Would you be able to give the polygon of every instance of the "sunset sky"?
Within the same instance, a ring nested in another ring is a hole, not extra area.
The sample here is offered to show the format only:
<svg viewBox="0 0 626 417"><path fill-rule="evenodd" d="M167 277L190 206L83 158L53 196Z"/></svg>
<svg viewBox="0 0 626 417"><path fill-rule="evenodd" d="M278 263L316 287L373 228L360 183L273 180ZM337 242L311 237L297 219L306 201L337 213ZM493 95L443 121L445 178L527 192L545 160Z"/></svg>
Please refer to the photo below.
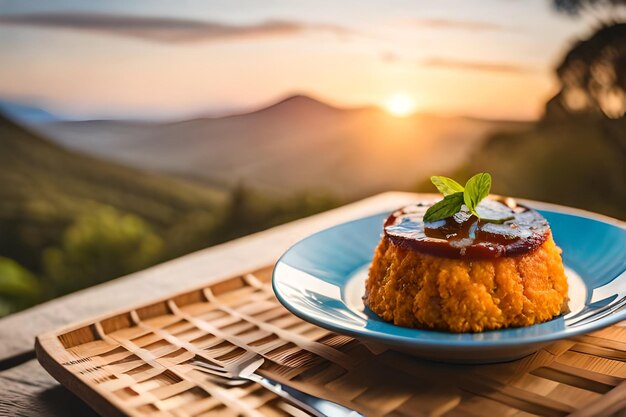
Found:
<svg viewBox="0 0 626 417"><path fill-rule="evenodd" d="M530 119L540 116L545 101L557 89L552 70L567 46L589 32L589 22L555 13L547 0L442 0L438 1L310 0L180 0L132 0L82 1L0 0L0 98L36 104L73 118L172 118L203 114L219 114L256 108L293 93L305 93L338 106L380 105L384 107L407 106L410 110L491 118Z"/></svg>

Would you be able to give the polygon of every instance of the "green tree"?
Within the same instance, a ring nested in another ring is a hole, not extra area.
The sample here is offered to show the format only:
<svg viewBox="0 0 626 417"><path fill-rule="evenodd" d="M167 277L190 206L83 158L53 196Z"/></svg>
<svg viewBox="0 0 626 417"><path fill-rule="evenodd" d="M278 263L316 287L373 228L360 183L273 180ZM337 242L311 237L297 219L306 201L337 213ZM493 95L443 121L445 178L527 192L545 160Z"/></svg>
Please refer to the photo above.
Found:
<svg viewBox="0 0 626 417"><path fill-rule="evenodd" d="M555 71L562 87L553 99L548 102L546 116L550 118L561 118L571 115L594 115L612 119L618 119L623 117L626 110L626 23L617 23L601 27L591 37L580 41L569 50Z"/></svg>
<svg viewBox="0 0 626 417"><path fill-rule="evenodd" d="M577 42L565 55L556 69L556 74L561 85L560 91L548 102L546 116L550 118L561 118L570 115L592 115L615 119L623 118L626 111L626 22L626 0L553 0L553 6L558 12L574 17L585 16L593 18L598 22L598 26L592 35Z"/></svg>
<svg viewBox="0 0 626 417"><path fill-rule="evenodd" d="M574 16L578 16L582 14L586 14L594 16L600 19L608 19L602 16L605 13L614 18L621 12L626 4L626 0L553 0L553 6L557 11Z"/></svg>
<svg viewBox="0 0 626 417"><path fill-rule="evenodd" d="M80 217L64 232L59 247L47 248L42 255L45 274L50 280L54 295L59 295L103 282L142 269L159 261L162 252L163 242L142 219L134 215L122 213L111 207L105 206Z"/></svg>
<svg viewBox="0 0 626 417"><path fill-rule="evenodd" d="M13 260L5 257L0 257L0 317L23 308L25 308L37 302L41 293L39 281L32 273Z"/></svg>
<svg viewBox="0 0 626 417"><path fill-rule="evenodd" d="M312 191L297 193L293 195L279 197L266 195L241 183L232 189L230 197L219 223L216 228L216 235L220 237L222 241L231 239L262 230L300 218L308 216L337 207L341 204L341 200L332 194Z"/></svg>

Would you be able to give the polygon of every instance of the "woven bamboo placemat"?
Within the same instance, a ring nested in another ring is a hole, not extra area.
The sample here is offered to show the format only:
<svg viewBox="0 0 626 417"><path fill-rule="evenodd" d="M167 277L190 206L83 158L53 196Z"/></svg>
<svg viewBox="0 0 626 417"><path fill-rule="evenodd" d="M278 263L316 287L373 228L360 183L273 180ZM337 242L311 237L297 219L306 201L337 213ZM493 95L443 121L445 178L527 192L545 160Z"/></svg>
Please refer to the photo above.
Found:
<svg viewBox="0 0 626 417"><path fill-rule="evenodd" d="M336 334L300 320L281 306L274 296L270 285L271 267L240 276L233 277L147 305L101 317L37 337L36 349L39 361L60 382L104 416L175 416L179 417L232 416L300 416L304 414L257 384L233 388L223 388L212 383L189 364L198 357L225 365L236 363L250 350L266 358L260 373L315 395L338 402L367 416L567 416L626 416L626 323L583 336L553 344L528 357L510 363L476 366L448 365L418 360L408 355L363 344L350 337Z"/></svg>

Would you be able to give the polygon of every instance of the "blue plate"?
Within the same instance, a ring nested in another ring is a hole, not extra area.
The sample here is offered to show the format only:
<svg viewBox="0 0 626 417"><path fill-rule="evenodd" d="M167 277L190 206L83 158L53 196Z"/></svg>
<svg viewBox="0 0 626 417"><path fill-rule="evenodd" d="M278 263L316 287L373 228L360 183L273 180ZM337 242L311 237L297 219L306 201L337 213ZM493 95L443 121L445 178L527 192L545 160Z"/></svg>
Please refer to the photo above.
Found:
<svg viewBox="0 0 626 417"><path fill-rule="evenodd" d="M363 305L364 283L374 250L381 236L383 220L390 214L386 212L338 225L315 234L295 244L278 261L273 274L273 286L276 296L287 309L304 320L339 333L348 334L364 341L397 349L428 359L465 363L482 363L512 360L532 353L550 342L603 328L626 318L626 227L624 222L591 213L559 206L529 201L521 202L539 210L549 222L557 245L561 247L570 289L570 313L547 322L529 327L460 334L400 327L384 321Z"/></svg>

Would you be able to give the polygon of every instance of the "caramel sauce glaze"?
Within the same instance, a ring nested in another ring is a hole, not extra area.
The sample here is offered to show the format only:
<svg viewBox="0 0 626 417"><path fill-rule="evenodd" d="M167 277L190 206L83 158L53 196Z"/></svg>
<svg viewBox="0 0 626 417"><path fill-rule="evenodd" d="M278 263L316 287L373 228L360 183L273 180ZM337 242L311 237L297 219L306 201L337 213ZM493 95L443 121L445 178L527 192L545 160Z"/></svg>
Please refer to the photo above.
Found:
<svg viewBox="0 0 626 417"><path fill-rule="evenodd" d="M447 219L428 223L423 222L423 217L426 211L432 204L418 203L397 210L388 217L384 225L385 236L394 244L402 248L447 258L461 258L480 259L519 255L530 252L545 242L550 233L549 225L545 218L536 211L522 205L517 204L511 199L501 199L497 200L485 199L477 208L478 214L483 218L493 219L489 221L482 220L466 211L462 211Z"/></svg>

